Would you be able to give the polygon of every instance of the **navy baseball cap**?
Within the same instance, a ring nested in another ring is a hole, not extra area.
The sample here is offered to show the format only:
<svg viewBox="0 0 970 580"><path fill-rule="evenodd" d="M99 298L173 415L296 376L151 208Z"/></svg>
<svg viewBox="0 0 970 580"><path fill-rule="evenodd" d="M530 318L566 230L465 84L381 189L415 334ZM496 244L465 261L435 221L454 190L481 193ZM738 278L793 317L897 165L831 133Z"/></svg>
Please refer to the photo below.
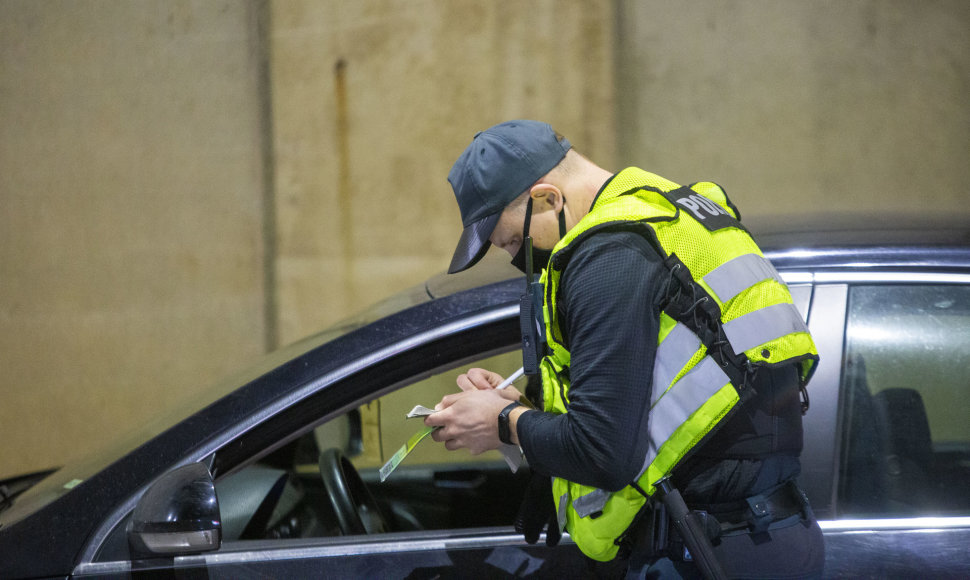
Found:
<svg viewBox="0 0 970 580"><path fill-rule="evenodd" d="M458 203L464 228L447 273L456 273L471 267L483 257L490 244L489 239L503 210L520 195L557 165L565 156L571 145L565 138L558 136L549 124L530 120L513 120L496 125L477 134L452 167L448 177Z"/></svg>

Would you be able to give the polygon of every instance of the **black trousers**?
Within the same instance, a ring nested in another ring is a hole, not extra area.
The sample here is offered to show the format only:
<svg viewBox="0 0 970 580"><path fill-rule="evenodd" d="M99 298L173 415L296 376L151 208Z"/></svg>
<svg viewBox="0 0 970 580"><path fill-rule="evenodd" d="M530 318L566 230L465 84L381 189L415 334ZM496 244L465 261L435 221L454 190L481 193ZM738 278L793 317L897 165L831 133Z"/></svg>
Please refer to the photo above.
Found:
<svg viewBox="0 0 970 580"><path fill-rule="evenodd" d="M820 578L823 572L825 556L823 536L816 520L795 516L772 523L766 532L754 533L743 530L724 534L714 545L714 553L728 578L751 579L787 579ZM677 559L645 557L634 551L630 558L626 578L631 579L673 578L696 579L703 578L695 564Z"/></svg>

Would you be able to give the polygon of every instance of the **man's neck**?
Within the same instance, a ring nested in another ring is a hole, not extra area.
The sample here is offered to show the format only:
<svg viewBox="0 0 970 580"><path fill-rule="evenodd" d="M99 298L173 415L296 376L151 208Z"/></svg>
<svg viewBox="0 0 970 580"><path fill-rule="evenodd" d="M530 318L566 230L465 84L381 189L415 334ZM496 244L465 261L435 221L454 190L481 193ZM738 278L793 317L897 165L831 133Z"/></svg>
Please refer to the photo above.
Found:
<svg viewBox="0 0 970 580"><path fill-rule="evenodd" d="M580 219L589 213L598 193L606 182L614 175L610 172L590 162L588 167L581 173L581 178L576 190L579 195L578 207L582 209L582 215L579 216Z"/></svg>

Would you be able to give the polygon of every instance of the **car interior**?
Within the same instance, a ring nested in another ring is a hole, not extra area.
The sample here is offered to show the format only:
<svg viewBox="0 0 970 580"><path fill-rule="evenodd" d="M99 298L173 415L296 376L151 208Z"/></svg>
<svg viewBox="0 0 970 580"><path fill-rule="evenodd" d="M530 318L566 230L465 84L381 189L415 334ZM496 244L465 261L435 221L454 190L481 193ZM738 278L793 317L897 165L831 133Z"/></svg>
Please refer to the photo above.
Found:
<svg viewBox="0 0 970 580"><path fill-rule="evenodd" d="M840 477L839 515L854 517L892 517L961 514L970 509L970 497L966 492L966 483L970 478L970 404L967 396L970 385L965 370L970 362L970 340L965 329L970 327L970 291L963 286L857 286L850 291L846 354L843 371L843 458Z"/></svg>
<svg viewBox="0 0 970 580"><path fill-rule="evenodd" d="M509 374L522 363L519 352L512 352L436 374L373 400L323 424L215 483L223 520L223 541L327 537L429 530L453 530L512 525L529 475L525 464L514 474L497 450L474 457L465 450L449 451L427 436L382 483L378 471L413 434L424 427L420 419L406 419L407 414L416 404L432 407L446 394L457 391L456 376L474 365ZM517 383L524 392L525 378Z"/></svg>

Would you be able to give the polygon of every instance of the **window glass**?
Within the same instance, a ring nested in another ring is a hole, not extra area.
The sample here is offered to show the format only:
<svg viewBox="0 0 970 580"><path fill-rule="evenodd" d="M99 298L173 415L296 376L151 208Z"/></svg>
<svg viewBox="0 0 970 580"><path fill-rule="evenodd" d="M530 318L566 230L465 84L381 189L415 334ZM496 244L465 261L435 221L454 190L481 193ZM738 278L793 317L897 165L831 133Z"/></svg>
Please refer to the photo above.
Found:
<svg viewBox="0 0 970 580"><path fill-rule="evenodd" d="M360 408L363 444L361 453L351 459L358 469L379 468L413 435L425 426L419 418L406 419L407 414L416 404L432 408L446 395L459 392L456 382L457 376L470 368L478 367L494 371L504 376L509 376L522 365L522 352L518 350L471 363L465 366L434 375L400 390L392 392ZM491 451L473 457L467 450L449 451L428 437L409 454L406 460L407 467L432 464L453 464L466 462L503 461L499 451ZM517 388L524 393L524 379L519 379L516 383Z"/></svg>
<svg viewBox="0 0 970 580"><path fill-rule="evenodd" d="M467 450L449 451L427 436L383 483L378 471L413 434L424 428L422 419L405 417L416 404L432 408L444 395L457 392L456 376L472 367L482 367L508 376L521 366L521 352L515 351L483 359L430 376L416 378L414 382L329 421L216 483L225 540L285 539L512 525L529 472L524 468L513 474L498 450L472 456ZM520 392L525 392L524 378L515 383Z"/></svg>
<svg viewBox="0 0 970 580"><path fill-rule="evenodd" d="M926 515L953 515L970 513L970 358L970 288L957 285L871 285L850 288L843 379L843 448L839 487L839 512L844 516L887 517Z"/></svg>

